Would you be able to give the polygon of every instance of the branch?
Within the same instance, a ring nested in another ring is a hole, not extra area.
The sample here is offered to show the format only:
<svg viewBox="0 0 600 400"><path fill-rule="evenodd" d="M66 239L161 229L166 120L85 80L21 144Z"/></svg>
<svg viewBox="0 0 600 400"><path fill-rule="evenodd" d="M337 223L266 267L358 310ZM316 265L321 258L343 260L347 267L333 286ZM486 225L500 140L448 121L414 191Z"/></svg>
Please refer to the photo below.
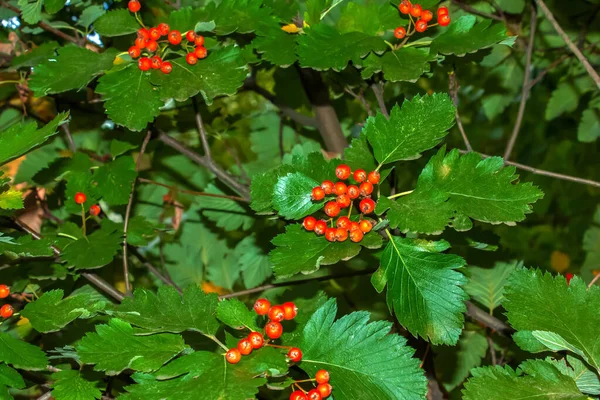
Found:
<svg viewBox="0 0 600 400"><path fill-rule="evenodd" d="M600 89L600 77L578 47L574 44L558 23L551 12L546 5L543 0L535 0L535 1L552 25L556 31L570 49L584 66L587 72L594 81Z"/></svg>
<svg viewBox="0 0 600 400"><path fill-rule="evenodd" d="M487 312L477 307L476 305L469 301L466 301L465 303L467 307L466 315L472 319L492 329L500 334L506 334L510 333L514 330L505 323Z"/></svg>
<svg viewBox="0 0 600 400"><path fill-rule="evenodd" d="M347 87L343 89L345 90L344 91L349 94L355 99L361 102L362 105L367 113L368 116L373 116L375 115L372 110L364 95L364 88L360 86L359 92L358 94L354 92L354 91Z"/></svg>
<svg viewBox="0 0 600 400"><path fill-rule="evenodd" d="M173 286L181 295L183 292L181 289L173 280L168 277L164 275L151 263L141 254L139 252L135 247L129 245L131 254L135 256L147 269L164 283L168 285Z"/></svg>
<svg viewBox="0 0 600 400"><path fill-rule="evenodd" d="M68 123L67 123L60 125L63 130L65 134L69 148L73 153L77 151L76 146L69 128Z"/></svg>
<svg viewBox="0 0 600 400"><path fill-rule="evenodd" d="M527 51L525 69L521 98L517 119L503 157L505 162L509 160L520 130L529 93L531 88L529 83L531 72L531 63L534 45L535 35L536 31L537 17L535 6L531 5L531 17L529 42L527 47Z"/></svg>
<svg viewBox="0 0 600 400"><path fill-rule="evenodd" d="M203 192L191 191L193 190L180 189L174 186L171 186L158 182L143 178L138 178L138 182L150 184L167 188L174 192L179 192L197 196L211 197L229 199L242 202L247 202L247 200L241 197L237 196L223 195Z"/></svg>
<svg viewBox="0 0 600 400"><path fill-rule="evenodd" d="M389 118L389 113L385 104L384 97L384 83L380 81L380 84L374 83L371 86L373 92L377 100L380 109L383 115L387 118Z"/></svg>
<svg viewBox="0 0 600 400"><path fill-rule="evenodd" d="M200 135L201 141L204 150L205 158L212 159L211 151L210 146L208 142L207 135L197 103L195 97L192 97L192 103L195 114L195 118L198 131Z"/></svg>
<svg viewBox="0 0 600 400"><path fill-rule="evenodd" d="M52 391L48 391L41 396L36 399L38 400L50 400L52 397Z"/></svg>
<svg viewBox="0 0 600 400"><path fill-rule="evenodd" d="M472 7L457 0L452 0L452 3L469 13L483 17L499 21L503 21L503 18L499 16L482 12Z"/></svg>
<svg viewBox="0 0 600 400"><path fill-rule="evenodd" d="M449 90L453 103L455 107L455 117L459 130L461 134L466 147L469 152L473 150L463 126L458 110L458 91L459 85L454 70L449 75Z"/></svg>

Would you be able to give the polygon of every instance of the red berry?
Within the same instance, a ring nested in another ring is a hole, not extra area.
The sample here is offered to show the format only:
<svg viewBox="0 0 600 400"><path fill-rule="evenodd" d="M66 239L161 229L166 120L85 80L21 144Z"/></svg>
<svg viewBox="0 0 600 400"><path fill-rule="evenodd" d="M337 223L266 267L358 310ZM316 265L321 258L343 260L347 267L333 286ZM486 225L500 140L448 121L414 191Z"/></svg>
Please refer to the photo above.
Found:
<svg viewBox="0 0 600 400"><path fill-rule="evenodd" d="M394 36L398 39L403 39L406 35L406 29L403 27L397 27L394 31Z"/></svg>
<svg viewBox="0 0 600 400"><path fill-rule="evenodd" d="M313 231L315 228L316 222L317 222L315 218L311 216L309 216L305 218L303 222L303 227L308 231Z"/></svg>
<svg viewBox="0 0 600 400"><path fill-rule="evenodd" d="M316 201L320 201L321 200L325 197L326 193L323 189L323 188L318 186L314 188L313 187L311 194L311 198Z"/></svg>
<svg viewBox="0 0 600 400"><path fill-rule="evenodd" d="M152 66L152 61L147 57L143 57L138 60L138 66L140 70L145 71L149 70Z"/></svg>
<svg viewBox="0 0 600 400"><path fill-rule="evenodd" d="M7 298L10 294L10 288L6 285L2 284L1 286L0 284L0 299L2 299Z"/></svg>
<svg viewBox="0 0 600 400"><path fill-rule="evenodd" d="M428 22L432 20L433 18L433 14L430 10L426 10L422 12L422 14L421 19L426 22Z"/></svg>
<svg viewBox="0 0 600 400"><path fill-rule="evenodd" d="M89 211L91 216L97 216L100 214L101 210L100 206L96 204L91 206Z"/></svg>
<svg viewBox="0 0 600 400"><path fill-rule="evenodd" d="M424 32L427 28L427 22L426 22L422 20L418 20L415 24L415 30L418 32Z"/></svg>
<svg viewBox="0 0 600 400"><path fill-rule="evenodd" d="M284 319L287 320L292 320L296 317L298 308L297 307L293 302L287 302L281 305L284 311Z"/></svg>
<svg viewBox="0 0 600 400"><path fill-rule="evenodd" d="M264 339L263 335L258 332L251 332L248 337L253 349L258 349L262 347L264 343Z"/></svg>
<svg viewBox="0 0 600 400"><path fill-rule="evenodd" d="M324 210L327 215L331 217L336 217L340 212L340 207L335 201L331 201L327 203L326 204Z"/></svg>
<svg viewBox="0 0 600 400"><path fill-rule="evenodd" d="M315 225L314 232L318 235L323 235L325 232L327 228L327 224L326 221L322 220L319 220Z"/></svg>
<svg viewBox="0 0 600 400"><path fill-rule="evenodd" d="M347 193L351 200L358 198L360 194L360 191L358 187L354 185L349 185L347 188Z"/></svg>
<svg viewBox="0 0 600 400"><path fill-rule="evenodd" d="M181 42L182 38L180 32L177 30L172 30L168 35L168 40L171 44L176 45L177 45Z"/></svg>
<svg viewBox="0 0 600 400"><path fill-rule="evenodd" d="M361 241L363 239L364 235L362 231L358 229L356 230L351 230L349 234L350 239L351 241L356 243Z"/></svg>
<svg viewBox="0 0 600 400"><path fill-rule="evenodd" d="M151 68L154 69L160 69L162 65L162 59L158 56L153 56L151 59Z"/></svg>
<svg viewBox="0 0 600 400"><path fill-rule="evenodd" d="M326 195L332 194L334 189L334 184L332 181L326 180L322 182L321 187L324 191Z"/></svg>
<svg viewBox="0 0 600 400"><path fill-rule="evenodd" d="M327 383L322 383L324 384L319 384L317 387L317 391L319 392L323 399L327 397L331 394L332 390L332 386L331 385Z"/></svg>
<svg viewBox="0 0 600 400"><path fill-rule="evenodd" d="M186 39L190 42L194 42L196 36L195 32L190 30L191 31L187 31L185 35Z"/></svg>
<svg viewBox="0 0 600 400"><path fill-rule="evenodd" d="M192 65L196 64L198 59L195 55L194 53L188 53L186 56L186 62L191 65Z"/></svg>
<svg viewBox="0 0 600 400"><path fill-rule="evenodd" d="M242 355L249 355L253 350L253 348L251 343L249 339L246 338L241 340L238 343L237 348Z"/></svg>
<svg viewBox="0 0 600 400"><path fill-rule="evenodd" d="M370 198L364 198L359 204L360 211L364 214L369 214L373 212L375 207L375 202Z"/></svg>
<svg viewBox="0 0 600 400"><path fill-rule="evenodd" d="M300 390L295 390L290 396L290 400L307 400L307 398L305 394Z"/></svg>
<svg viewBox="0 0 600 400"><path fill-rule="evenodd" d="M161 35L161 36L165 36L169 34L170 29L169 25L165 23L161 23L158 25L158 29Z"/></svg>
<svg viewBox="0 0 600 400"><path fill-rule="evenodd" d="M337 229L335 228L327 228L325 232L325 236L327 240L331 242L335 242L336 240L336 233Z"/></svg>
<svg viewBox="0 0 600 400"><path fill-rule="evenodd" d="M238 363L241 359L241 355L240 351L236 348L231 348L233 349L228 350L225 356L228 363L234 364Z"/></svg>
<svg viewBox="0 0 600 400"><path fill-rule="evenodd" d="M351 174L351 169L348 165L344 164L340 164L336 169L335 173L338 178L339 179L344 180L348 179Z"/></svg>
<svg viewBox="0 0 600 400"><path fill-rule="evenodd" d="M449 13L449 11L447 7L443 6L438 8L437 13L438 17L442 16L443 15L448 15Z"/></svg>
<svg viewBox="0 0 600 400"><path fill-rule="evenodd" d="M253 307L255 311L258 315L267 315L271 307L271 303L266 299L265 298L261 298L257 300L256 301Z"/></svg>
<svg viewBox="0 0 600 400"><path fill-rule="evenodd" d="M358 169L354 171L353 176L354 180L359 183L365 181L367 178L367 174L365 170L363 169Z"/></svg>
<svg viewBox="0 0 600 400"><path fill-rule="evenodd" d="M194 44L197 46L203 46L205 42L205 40L204 36L200 35L196 35L196 36L194 40Z"/></svg>
<svg viewBox="0 0 600 400"><path fill-rule="evenodd" d="M360 193L362 196L366 196L370 195L373 191L373 184L367 181L362 183L361 184L359 188L360 189Z"/></svg>
<svg viewBox="0 0 600 400"><path fill-rule="evenodd" d="M1 317L6 319L11 317L12 316L14 312L14 308L10 305L8 304L4 304L0 309L0 315Z"/></svg>
<svg viewBox="0 0 600 400"><path fill-rule="evenodd" d="M321 400L322 398L322 397L320 393L317 389L311 389L307 394L307 396L308 400Z"/></svg>
<svg viewBox="0 0 600 400"><path fill-rule="evenodd" d="M329 383L330 377L329 372L326 370L320 370L316 372L315 379L318 384Z"/></svg>
<svg viewBox="0 0 600 400"><path fill-rule="evenodd" d="M145 38L137 38L134 43L137 48L141 49L145 48L149 39Z"/></svg>
<svg viewBox="0 0 600 400"><path fill-rule="evenodd" d="M410 3L406 1L402 1L399 6L399 11L403 14L408 14L412 11L411 10L412 7Z"/></svg>
<svg viewBox="0 0 600 400"><path fill-rule="evenodd" d="M566 275L565 273L566 282L567 280L567 285L570 285L570 282L574 276L574 274L572 273L567 273Z"/></svg>
<svg viewBox="0 0 600 400"><path fill-rule="evenodd" d="M166 74L170 74L172 70L172 64L168 61L164 61L161 66L161 71Z"/></svg>
<svg viewBox="0 0 600 400"><path fill-rule="evenodd" d="M277 339L281 336L283 332L283 328L281 324L280 323L275 321L272 321L265 325L265 331L267 336L271 339Z"/></svg>
<svg viewBox="0 0 600 400"><path fill-rule="evenodd" d="M345 216L341 216L337 221L336 225L339 229L340 228L348 230L350 227L351 222L349 218Z"/></svg>
<svg viewBox="0 0 600 400"><path fill-rule="evenodd" d="M364 219L359 222L360 231L364 232L362 233L367 233L371 231L373 226L371 222L368 220L367 220Z"/></svg>
<svg viewBox="0 0 600 400"><path fill-rule="evenodd" d="M447 14L446 14L438 17L438 22L440 26L447 26L450 24L451 20L449 15Z"/></svg>
<svg viewBox="0 0 600 400"><path fill-rule="evenodd" d="M295 347L292 347L289 351L287 355L290 360L294 362L298 362L301 361L302 357L302 352L299 348Z"/></svg>
<svg viewBox="0 0 600 400"><path fill-rule="evenodd" d="M345 194L347 191L347 185L343 182L336 182L334 186L334 193L337 195Z"/></svg>
<svg viewBox="0 0 600 400"><path fill-rule="evenodd" d="M140 39L145 39L145 40L149 39L149 30L145 28L140 28L137 32L137 38Z"/></svg>
<svg viewBox="0 0 600 400"><path fill-rule="evenodd" d="M379 172L375 171L373 171L368 174L368 180L371 184L375 185L379 183L380 179L380 175Z"/></svg>
<svg viewBox="0 0 600 400"><path fill-rule="evenodd" d="M279 322L283 321L285 317L285 313L282 307L277 305L271 307L268 313L268 316L271 321Z"/></svg>
<svg viewBox="0 0 600 400"><path fill-rule="evenodd" d="M128 3L128 7L129 11L134 13L138 12L141 8L141 3L137 0L130 0Z"/></svg>
<svg viewBox="0 0 600 400"><path fill-rule="evenodd" d="M150 39L155 40L155 41L161 38L161 34L158 28L151 28L149 31L149 33Z"/></svg>
<svg viewBox="0 0 600 400"><path fill-rule="evenodd" d="M149 40L146 44L146 49L150 52L155 52L158 48L158 43L154 40Z"/></svg>
<svg viewBox="0 0 600 400"><path fill-rule="evenodd" d="M203 59L207 57L207 49L203 46L198 46L194 51L195 56L199 59Z"/></svg>
<svg viewBox="0 0 600 400"><path fill-rule="evenodd" d="M128 52L131 57L135 59L136 58L137 58L141 55L141 51L139 47L135 46L133 46L129 48Z"/></svg>
<svg viewBox="0 0 600 400"><path fill-rule="evenodd" d="M80 204L86 203L87 197L84 193L80 192L77 192L74 197L75 203Z"/></svg>
<svg viewBox="0 0 600 400"><path fill-rule="evenodd" d="M351 201L350 197L346 194L342 194L342 195L337 196L336 201L340 208L346 208L350 206L351 202Z"/></svg>
<svg viewBox="0 0 600 400"><path fill-rule="evenodd" d="M413 17L417 18L421 16L422 12L422 9L421 5L417 4L415 5L413 5L411 10L410 13Z"/></svg>
<svg viewBox="0 0 600 400"><path fill-rule="evenodd" d="M360 230L360 227L358 222L356 222L352 221L349 228L350 232L357 230Z"/></svg>
<svg viewBox="0 0 600 400"><path fill-rule="evenodd" d="M336 241L341 242L345 241L348 237L348 231L345 229L341 228L337 228L336 230L335 237Z"/></svg>

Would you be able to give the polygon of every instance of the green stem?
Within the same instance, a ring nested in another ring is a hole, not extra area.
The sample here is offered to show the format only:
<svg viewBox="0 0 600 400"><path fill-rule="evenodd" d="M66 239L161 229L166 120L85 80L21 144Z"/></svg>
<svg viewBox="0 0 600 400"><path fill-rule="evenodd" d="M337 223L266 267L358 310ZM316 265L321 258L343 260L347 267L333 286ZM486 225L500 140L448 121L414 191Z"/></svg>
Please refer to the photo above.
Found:
<svg viewBox="0 0 600 400"><path fill-rule="evenodd" d="M136 11L135 16L135 17L138 23L144 28L145 28L145 26L143 22L141 20L138 13Z"/></svg>
<svg viewBox="0 0 600 400"><path fill-rule="evenodd" d="M83 235L85 238L86 234L86 224L85 209L83 204L81 204L82 212L81 217L82 215L82 229Z"/></svg>
<svg viewBox="0 0 600 400"><path fill-rule="evenodd" d="M390 196L388 196L388 200L389 198L390 200L396 198L410 194L414 192L414 190L410 190L408 191L403 192Z"/></svg>
<svg viewBox="0 0 600 400"><path fill-rule="evenodd" d="M213 335L207 335L205 334L204 336L210 339L216 343L223 349L226 351L227 351L230 349L217 338Z"/></svg>
<svg viewBox="0 0 600 400"><path fill-rule="evenodd" d="M3 80L5 81L1 81L0 84L7 84L11 83L18 84L22 84L23 82L23 80Z"/></svg>
<svg viewBox="0 0 600 400"><path fill-rule="evenodd" d="M70 239L75 240L75 241L78 240L77 238L71 235L64 233L61 232L57 234L59 235L57 236L66 237Z"/></svg>

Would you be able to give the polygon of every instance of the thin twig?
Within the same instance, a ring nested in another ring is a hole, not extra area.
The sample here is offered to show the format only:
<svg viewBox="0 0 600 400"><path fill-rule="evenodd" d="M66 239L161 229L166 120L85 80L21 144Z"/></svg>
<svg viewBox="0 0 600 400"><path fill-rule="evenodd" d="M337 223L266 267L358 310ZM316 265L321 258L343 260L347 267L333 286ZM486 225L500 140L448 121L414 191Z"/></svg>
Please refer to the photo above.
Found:
<svg viewBox="0 0 600 400"><path fill-rule="evenodd" d="M65 134L69 148L71 152L75 153L77 149L69 128L68 123L66 123L61 125L61 127Z"/></svg>
<svg viewBox="0 0 600 400"><path fill-rule="evenodd" d="M494 346L494 342L490 336L487 336L487 339L490 352L492 366L496 366L497 365L496 352Z"/></svg>
<svg viewBox="0 0 600 400"><path fill-rule="evenodd" d="M374 83L370 86L377 100L380 109L383 115L387 118L389 118L389 113L385 104L384 95L384 84L382 81L380 84Z"/></svg>
<svg viewBox="0 0 600 400"><path fill-rule="evenodd" d="M466 301L467 310L465 314L474 320L479 322L497 332L501 334L512 332L512 328L502 321L478 307L470 301Z"/></svg>
<svg viewBox="0 0 600 400"><path fill-rule="evenodd" d="M457 5L457 6L470 13L476 15L486 18L487 18L499 21L503 21L503 18L494 14L490 14L482 12L472 7L457 0L452 0L452 3Z"/></svg>
<svg viewBox="0 0 600 400"><path fill-rule="evenodd" d="M373 116L374 114L371 108L364 95L364 89L362 86L359 90L359 94L356 93L352 90L350 88L346 87L344 91L352 96L352 97L361 102L361 103L368 115L369 116Z"/></svg>
<svg viewBox="0 0 600 400"><path fill-rule="evenodd" d="M535 0L535 1L552 25L556 31L570 49L584 66L587 72L594 81L600 89L600 77L578 47L577 47L557 22L552 13L544 2L543 0Z"/></svg>
<svg viewBox="0 0 600 400"><path fill-rule="evenodd" d="M522 88L521 99L517 118L503 157L505 161L508 161L510 157L518 136L521 126L528 97L530 90L529 82L531 74L531 64L536 30L537 18L536 10L534 5L531 5L531 13L530 34L527 49L524 79Z"/></svg>
<svg viewBox="0 0 600 400"><path fill-rule="evenodd" d="M192 103L195 114L195 119L197 127L201 140L202 145L204 150L204 153L207 158L212 159L211 151L210 146L208 142L207 133L204 126L200 112L198 108L196 99L192 96Z"/></svg>
<svg viewBox="0 0 600 400"><path fill-rule="evenodd" d="M170 186L159 182L154 181L144 178L138 178L138 181L142 183L146 183L167 188L175 192L179 192L197 196L211 197L229 199L242 202L248 202L244 198L237 196L224 195L193 191L192 190L180 189L174 186Z"/></svg>
<svg viewBox="0 0 600 400"><path fill-rule="evenodd" d="M598 273L588 285L588 291L600 278L600 273Z"/></svg>
<svg viewBox="0 0 600 400"><path fill-rule="evenodd" d="M141 254L139 252L136 248L132 246L128 246L130 249L131 254L138 258L141 263L153 274L163 282L168 285L173 286L181 295L183 292L182 290L171 278L164 275L152 264Z"/></svg>
<svg viewBox="0 0 600 400"><path fill-rule="evenodd" d="M130 195L125 214L123 234L123 271L126 290L127 295L131 293L131 284L129 278L128 258L127 251L128 247L127 242L127 235L132 206L135 193L135 189L137 181L137 177L133 181ZM142 159L152 134L152 130L148 130L141 147L141 149L136 162L136 172L139 172Z"/></svg>
<svg viewBox="0 0 600 400"><path fill-rule="evenodd" d="M466 147L469 152L473 150L467 135L464 129L458 110L458 93L459 85L456 76L456 74L453 70L449 75L449 92L455 107L455 117L459 130L461 134Z"/></svg>
<svg viewBox="0 0 600 400"><path fill-rule="evenodd" d="M285 127L283 119L281 115L280 116L279 126L278 135L278 140L279 148L280 158L283 159L285 154L284 143L284 129Z"/></svg>

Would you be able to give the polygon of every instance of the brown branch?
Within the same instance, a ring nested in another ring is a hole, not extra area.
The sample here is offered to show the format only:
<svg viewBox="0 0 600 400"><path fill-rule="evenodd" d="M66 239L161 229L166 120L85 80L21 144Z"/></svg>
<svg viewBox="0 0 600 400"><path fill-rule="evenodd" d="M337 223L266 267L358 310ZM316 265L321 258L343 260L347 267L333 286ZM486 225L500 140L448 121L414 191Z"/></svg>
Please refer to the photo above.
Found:
<svg viewBox="0 0 600 400"><path fill-rule="evenodd" d="M378 84L374 82L371 86L371 88L377 100L380 109L383 115L387 118L389 118L389 113L387 108L385 104L384 95L384 83L383 81Z"/></svg>
<svg viewBox="0 0 600 400"><path fill-rule="evenodd" d="M41 396L36 399L38 400L50 400L52 397L52 391L48 391Z"/></svg>
<svg viewBox="0 0 600 400"><path fill-rule="evenodd" d="M164 283L168 285L173 286L181 295L183 292L180 287L169 277L164 275L151 263L141 254L139 252L135 247L129 245L131 254L135 256L147 269Z"/></svg>
<svg viewBox="0 0 600 400"><path fill-rule="evenodd" d="M504 160L508 161L510 157L517 139L521 126L528 97L530 90L529 82L531 74L531 64L536 30L537 18L536 10L534 5L531 5L531 12L530 35L527 49L525 69L524 78L519 109L516 121L510 138L504 153Z"/></svg>
<svg viewBox="0 0 600 400"><path fill-rule="evenodd" d="M68 123L66 123L61 125L61 127L65 134L69 148L73 153L77 151L75 143L72 136L69 128Z"/></svg>
<svg viewBox="0 0 600 400"><path fill-rule="evenodd" d="M202 145L204 150L205 158L212 159L211 151L210 146L208 142L207 133L204 126L200 112L198 108L196 99L192 96L192 102L193 108L195 115L195 119L197 127L201 140Z"/></svg>
<svg viewBox="0 0 600 400"><path fill-rule="evenodd" d="M465 11L474 15L475 15L499 21L503 21L503 18L494 14L490 14L482 12L472 7L457 0L452 0L452 3L456 5Z"/></svg>
<svg viewBox="0 0 600 400"><path fill-rule="evenodd" d="M513 329L505 323L492 315L481 309L471 302L470 301L466 301L467 310L466 315L472 319L501 334L505 334L509 333L513 331Z"/></svg>
<svg viewBox="0 0 600 400"><path fill-rule="evenodd" d="M150 184L167 188L174 192L179 192L197 196L211 197L229 199L242 202L247 202L247 200L241 197L237 196L223 195L203 192L191 191L193 190L180 189L174 186L169 186L169 185L154 181L144 178L138 178L138 182Z"/></svg>
<svg viewBox="0 0 600 400"><path fill-rule="evenodd" d="M598 273L588 285L588 291L600 278L600 273Z"/></svg>
<svg viewBox="0 0 600 400"><path fill-rule="evenodd" d="M556 31L570 49L584 66L587 72L594 81L600 89L600 77L578 47L574 44L565 32L558 23L551 12L546 5L543 0L535 0L535 1L552 25Z"/></svg>
<svg viewBox="0 0 600 400"><path fill-rule="evenodd" d="M352 96L352 97L360 102L369 116L373 116L375 115L372 110L364 95L364 89L362 86L359 90L358 94L349 88L345 87L344 91Z"/></svg>
<svg viewBox="0 0 600 400"><path fill-rule="evenodd" d="M496 352L494 348L494 343L491 337L487 335L487 339L490 352L492 366L496 366L497 364Z"/></svg>
<svg viewBox="0 0 600 400"><path fill-rule="evenodd" d="M461 134L466 147L469 152L473 150L467 135L464 129L458 110L458 93L459 85L454 70L449 75L449 90L453 103L455 107L455 117L459 130Z"/></svg>

